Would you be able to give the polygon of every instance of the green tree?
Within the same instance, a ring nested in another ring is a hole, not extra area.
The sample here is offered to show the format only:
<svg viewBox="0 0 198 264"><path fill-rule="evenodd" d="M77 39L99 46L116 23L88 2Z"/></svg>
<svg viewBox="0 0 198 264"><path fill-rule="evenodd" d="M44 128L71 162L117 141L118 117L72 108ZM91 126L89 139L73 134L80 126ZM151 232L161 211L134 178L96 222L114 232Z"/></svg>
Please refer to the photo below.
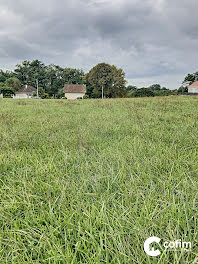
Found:
<svg viewBox="0 0 198 264"><path fill-rule="evenodd" d="M94 92L93 94L94 87L89 84L87 84L86 87L86 95L90 98L94 98Z"/></svg>
<svg viewBox="0 0 198 264"><path fill-rule="evenodd" d="M64 68L63 71L63 75L62 75L64 83L65 84L82 84L83 82L83 78L84 74L83 70L79 69L68 68Z"/></svg>
<svg viewBox="0 0 198 264"><path fill-rule="evenodd" d="M46 87L46 77L45 64L38 60L33 60L32 62L28 61L23 61L22 64L17 64L16 67L15 71L15 75L21 82L22 86L24 86L26 84L30 85L34 87L36 86L36 79L38 79L39 83L42 87Z"/></svg>
<svg viewBox="0 0 198 264"><path fill-rule="evenodd" d="M5 86L1 86L3 87L0 87L0 95L2 92L3 96L4 97L8 97L9 99L12 95L16 94L15 93L12 87Z"/></svg>
<svg viewBox="0 0 198 264"><path fill-rule="evenodd" d="M189 85L198 80L198 72L196 72L192 74L188 74L185 78L183 82L183 84L185 84Z"/></svg>
<svg viewBox="0 0 198 264"><path fill-rule="evenodd" d="M27 61L23 61L22 64L18 64L16 65L16 69L14 70L15 74L16 77L21 81L21 85L24 86L26 84L30 84L28 83L29 77L29 66L30 62L26 60Z"/></svg>
<svg viewBox="0 0 198 264"><path fill-rule="evenodd" d="M5 83L6 86L9 87L13 88L13 91L17 91L21 88L21 84L19 79L14 77L10 77L12 78L8 78Z"/></svg>
<svg viewBox="0 0 198 264"><path fill-rule="evenodd" d="M137 86L128 85L126 88L127 96L127 97L131 98L129 97L135 97L133 95L136 90L138 89Z"/></svg>
<svg viewBox="0 0 198 264"><path fill-rule="evenodd" d="M57 96L57 98L64 98L65 94L64 92L64 88L60 89L59 90Z"/></svg>
<svg viewBox="0 0 198 264"><path fill-rule="evenodd" d="M38 80L39 84L39 86L43 87L45 90L46 86L46 81L47 83L46 76L46 67L44 63L38 60L32 60L34 61L30 62L28 72L28 79L27 83L34 87L36 86L36 80Z"/></svg>
<svg viewBox="0 0 198 264"><path fill-rule="evenodd" d="M63 68L57 65L52 64L48 66L47 66L42 62L38 60L37 60L30 61L24 61L20 64L17 65L15 71L14 69L15 75L21 82L21 83L23 87L26 83L34 87L36 87L36 80L38 80L39 86L43 87L45 93L47 93L52 96L53 95L57 95L60 89L62 89L66 83L69 84L75 83L74 84L82 83L83 81L84 72L81 69Z"/></svg>
<svg viewBox="0 0 198 264"><path fill-rule="evenodd" d="M177 94L183 94L188 93L188 87L186 86L180 86L178 90L177 89Z"/></svg>
<svg viewBox="0 0 198 264"><path fill-rule="evenodd" d="M6 76L5 76L3 71L1 69L0 76L0 82L3 83L6 81Z"/></svg>
<svg viewBox="0 0 198 264"><path fill-rule="evenodd" d="M149 89L153 91L160 90L161 89L161 85L159 84L154 84L150 86Z"/></svg>
<svg viewBox="0 0 198 264"><path fill-rule="evenodd" d="M102 97L102 88L104 92L104 96L110 98L120 97L124 97L126 94L125 83L126 85L125 74L122 69L118 69L116 66L107 64L105 63L100 63L91 69L85 76L85 81L87 85L93 87L91 97L98 97L96 98Z"/></svg>
<svg viewBox="0 0 198 264"><path fill-rule="evenodd" d="M82 70L78 69L67 68L63 68L57 65L52 64L46 67L47 88L46 90L50 95L59 94L59 90L61 90L64 86L66 84L79 84L83 83L84 72Z"/></svg>
<svg viewBox="0 0 198 264"><path fill-rule="evenodd" d="M135 91L137 88L138 90L137 86L130 85L129 84L126 88L127 91L132 92L130 91Z"/></svg>
<svg viewBox="0 0 198 264"><path fill-rule="evenodd" d="M151 89L147 88L139 88L141 89L137 89L133 94L134 97L150 97L154 96L154 93Z"/></svg>
<svg viewBox="0 0 198 264"><path fill-rule="evenodd" d="M8 78L14 77L14 73L10 71L6 71L0 70L0 82L1 82L5 83Z"/></svg>
<svg viewBox="0 0 198 264"><path fill-rule="evenodd" d="M162 87L161 90L170 90L168 88L164 87Z"/></svg>

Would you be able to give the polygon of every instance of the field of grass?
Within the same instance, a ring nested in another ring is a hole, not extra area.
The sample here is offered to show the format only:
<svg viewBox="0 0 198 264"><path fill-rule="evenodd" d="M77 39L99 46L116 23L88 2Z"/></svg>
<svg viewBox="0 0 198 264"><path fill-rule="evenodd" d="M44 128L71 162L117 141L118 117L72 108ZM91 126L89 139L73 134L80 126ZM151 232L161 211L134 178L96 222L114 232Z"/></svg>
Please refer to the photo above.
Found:
<svg viewBox="0 0 198 264"><path fill-rule="evenodd" d="M173 96L173 97L126 99L69 101L65 100L20 100L4 99L0 100L0 263L89 263L93 264L104 263L164 263L198 263L198 119L198 97ZM192 250L165 251L162 247L160 257L149 257L143 250L144 241L151 236L158 236L163 241L174 241L178 239L192 242Z"/></svg>

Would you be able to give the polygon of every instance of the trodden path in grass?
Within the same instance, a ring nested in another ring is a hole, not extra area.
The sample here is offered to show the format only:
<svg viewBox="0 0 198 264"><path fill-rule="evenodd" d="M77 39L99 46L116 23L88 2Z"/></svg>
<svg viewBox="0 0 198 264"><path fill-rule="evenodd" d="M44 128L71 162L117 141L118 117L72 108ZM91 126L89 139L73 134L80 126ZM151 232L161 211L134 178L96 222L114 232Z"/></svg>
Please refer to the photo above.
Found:
<svg viewBox="0 0 198 264"><path fill-rule="evenodd" d="M114 263L175 263L198 263L198 144L198 97L184 96L169 97L101 100L80 100L76 101L58 100L20 100L4 99L0 100L0 263ZM144 241L150 236L157 236L163 241L174 241L178 239L192 242L192 249L172 251L161 248L159 257L150 257L144 251Z"/></svg>

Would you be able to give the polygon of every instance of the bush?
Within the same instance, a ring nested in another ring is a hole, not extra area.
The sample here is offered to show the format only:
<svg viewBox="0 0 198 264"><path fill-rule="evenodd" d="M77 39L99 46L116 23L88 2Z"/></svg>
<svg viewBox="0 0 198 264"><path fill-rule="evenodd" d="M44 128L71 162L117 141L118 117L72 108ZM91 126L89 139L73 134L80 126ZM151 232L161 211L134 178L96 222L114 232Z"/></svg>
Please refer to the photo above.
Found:
<svg viewBox="0 0 198 264"><path fill-rule="evenodd" d="M89 99L89 96L85 94L83 97L83 99Z"/></svg>
<svg viewBox="0 0 198 264"><path fill-rule="evenodd" d="M45 93L40 94L41 99L50 99L50 97L48 93L44 92Z"/></svg>
<svg viewBox="0 0 198 264"><path fill-rule="evenodd" d="M65 96L64 89L63 88L59 90L57 94L57 98L59 99L64 97Z"/></svg>
<svg viewBox="0 0 198 264"><path fill-rule="evenodd" d="M133 97L152 97L154 96L154 92L148 88L142 88L135 90L133 93Z"/></svg>
<svg viewBox="0 0 198 264"><path fill-rule="evenodd" d="M188 87L186 86L182 86L178 88L180 89L177 90L177 94L184 94L188 93Z"/></svg>
<svg viewBox="0 0 198 264"><path fill-rule="evenodd" d="M0 95L2 93L4 98L11 98L14 94L15 96L14 90L13 92L13 88L4 86L2 87L0 87Z"/></svg>

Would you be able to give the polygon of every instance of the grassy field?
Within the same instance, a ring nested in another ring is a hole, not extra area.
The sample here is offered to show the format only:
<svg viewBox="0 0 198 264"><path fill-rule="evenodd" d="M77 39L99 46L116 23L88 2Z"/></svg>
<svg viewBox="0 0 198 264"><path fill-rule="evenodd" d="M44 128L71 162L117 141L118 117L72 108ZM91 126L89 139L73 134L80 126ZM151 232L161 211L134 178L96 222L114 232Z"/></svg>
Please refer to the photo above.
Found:
<svg viewBox="0 0 198 264"><path fill-rule="evenodd" d="M0 100L0 263L103 263L175 263L198 263L198 113L198 97L174 97L131 99L68 101L64 100L20 100L4 99ZM164 241L174 241L178 239L192 242L192 250L165 251L163 248L159 257L149 257L143 250L144 241L151 236L157 236Z"/></svg>

